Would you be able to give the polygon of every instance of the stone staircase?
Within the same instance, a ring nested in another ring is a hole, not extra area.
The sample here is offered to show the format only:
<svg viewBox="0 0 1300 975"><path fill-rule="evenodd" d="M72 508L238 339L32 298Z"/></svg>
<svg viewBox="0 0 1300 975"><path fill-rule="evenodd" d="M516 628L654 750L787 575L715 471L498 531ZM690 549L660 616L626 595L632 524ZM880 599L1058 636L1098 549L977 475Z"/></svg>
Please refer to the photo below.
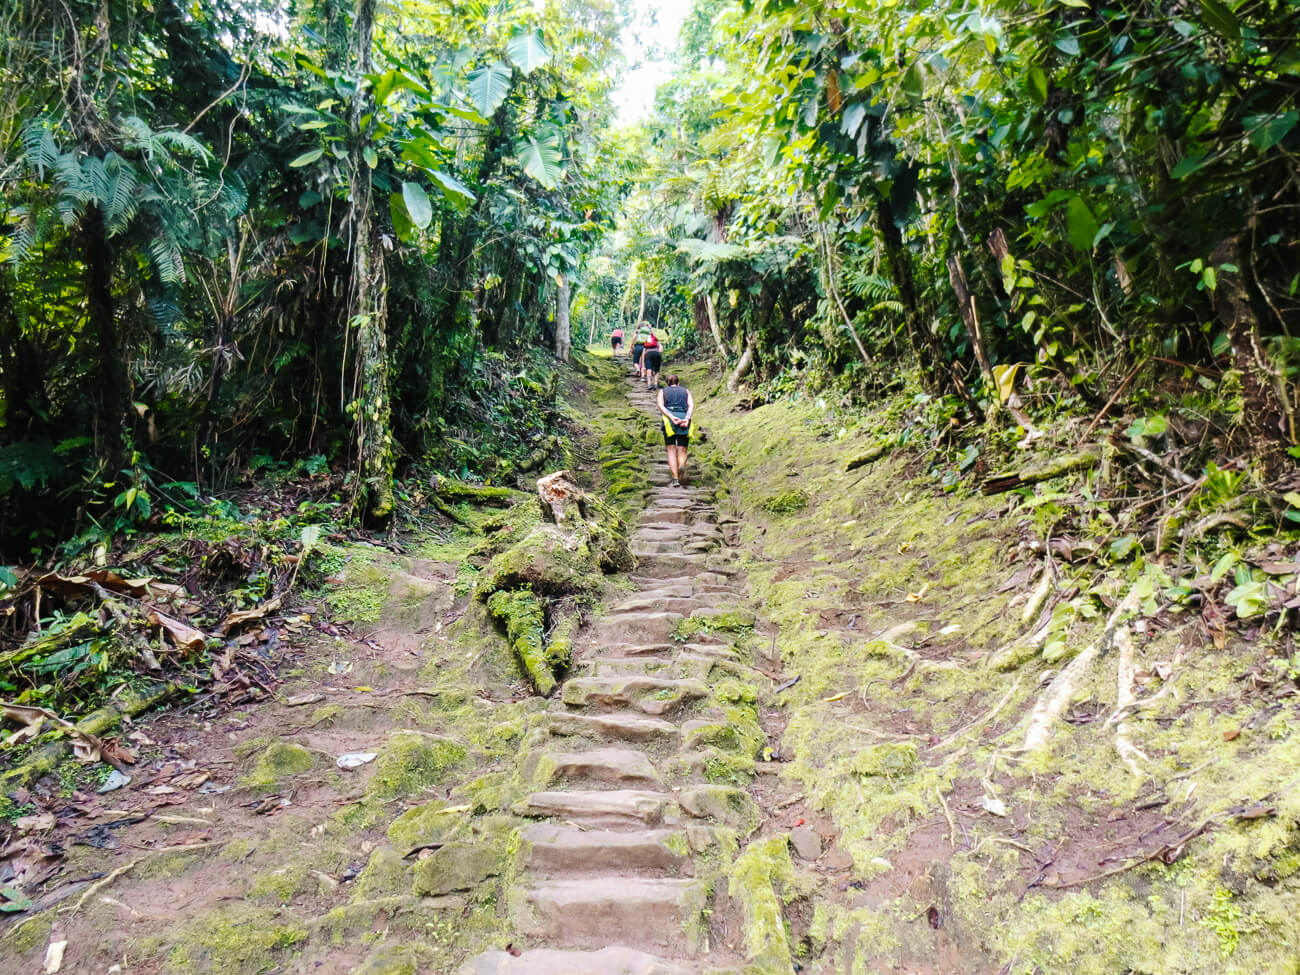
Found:
<svg viewBox="0 0 1300 975"><path fill-rule="evenodd" d="M557 694L533 749L520 759L520 773L538 789L515 806L515 814L537 820L520 831L519 872L507 889L508 922L513 938L511 950L487 952L465 963L461 975L682 975L736 971L745 961L724 945L711 944L710 911L714 896L709 853L727 838L739 838L759 820L757 809L743 787L711 781L710 767L729 721L716 694L720 680L752 682L732 643L710 634L682 643L672 637L684 617L739 604L743 597L737 571L730 565L709 490L671 485L661 448L646 447L650 494L631 543L639 564L631 578L638 589L586 630L573 672ZM753 737L737 736L737 756L752 760ZM655 411L653 396L639 387L631 399L648 411Z"/></svg>

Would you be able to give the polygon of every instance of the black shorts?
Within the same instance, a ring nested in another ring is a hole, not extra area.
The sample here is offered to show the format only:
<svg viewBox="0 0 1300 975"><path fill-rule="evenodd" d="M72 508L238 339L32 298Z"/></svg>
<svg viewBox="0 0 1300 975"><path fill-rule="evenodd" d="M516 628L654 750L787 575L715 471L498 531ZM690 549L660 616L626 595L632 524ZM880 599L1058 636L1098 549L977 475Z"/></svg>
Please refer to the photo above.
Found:
<svg viewBox="0 0 1300 975"><path fill-rule="evenodd" d="M688 433L684 433L671 435L665 432L664 437L665 446L673 446L688 447L690 438Z"/></svg>
<svg viewBox="0 0 1300 975"><path fill-rule="evenodd" d="M655 348L645 349L645 368L653 372L659 372L662 364L662 354L661 350Z"/></svg>
<svg viewBox="0 0 1300 975"><path fill-rule="evenodd" d="M622 344L622 337L612 337L611 341L613 350L617 350Z"/></svg>
<svg viewBox="0 0 1300 975"><path fill-rule="evenodd" d="M639 363L644 346L639 343L633 346L633 352L632 357L634 363Z"/></svg>

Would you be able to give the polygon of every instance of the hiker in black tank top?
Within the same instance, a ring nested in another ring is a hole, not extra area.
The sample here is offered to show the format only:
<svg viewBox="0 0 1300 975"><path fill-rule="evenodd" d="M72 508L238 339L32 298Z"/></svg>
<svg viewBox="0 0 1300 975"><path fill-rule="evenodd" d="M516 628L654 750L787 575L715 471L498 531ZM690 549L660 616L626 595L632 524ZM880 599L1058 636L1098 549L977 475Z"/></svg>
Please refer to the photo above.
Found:
<svg viewBox="0 0 1300 975"><path fill-rule="evenodd" d="M680 484L685 472L689 442L693 424L694 402L691 393L679 384L679 378L675 374L664 377L666 387L658 393L657 401L662 419L669 466L674 485Z"/></svg>

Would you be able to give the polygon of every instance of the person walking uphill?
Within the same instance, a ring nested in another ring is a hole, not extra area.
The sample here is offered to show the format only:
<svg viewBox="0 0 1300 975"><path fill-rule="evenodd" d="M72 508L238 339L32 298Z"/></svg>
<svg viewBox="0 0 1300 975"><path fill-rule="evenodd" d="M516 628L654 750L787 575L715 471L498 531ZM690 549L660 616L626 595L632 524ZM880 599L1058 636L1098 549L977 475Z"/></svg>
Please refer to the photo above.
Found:
<svg viewBox="0 0 1300 975"><path fill-rule="evenodd" d="M679 376L669 375L663 378L667 386L659 392L657 400L659 409L663 417L665 443L667 451L667 457L673 484L680 485L685 473L689 443L694 429L693 419L694 403L691 393L679 384Z"/></svg>
<svg viewBox="0 0 1300 975"><path fill-rule="evenodd" d="M658 379L662 364L662 347L656 335L652 329L645 343L643 352L644 372L647 389L658 389Z"/></svg>
<svg viewBox="0 0 1300 975"><path fill-rule="evenodd" d="M636 375L640 378L644 378L642 356L645 342L651 333L649 323L644 320L638 323L633 338L633 350L632 354Z"/></svg>
<svg viewBox="0 0 1300 975"><path fill-rule="evenodd" d="M619 355L623 344L624 333L621 327L616 327L611 334L612 353L615 357Z"/></svg>

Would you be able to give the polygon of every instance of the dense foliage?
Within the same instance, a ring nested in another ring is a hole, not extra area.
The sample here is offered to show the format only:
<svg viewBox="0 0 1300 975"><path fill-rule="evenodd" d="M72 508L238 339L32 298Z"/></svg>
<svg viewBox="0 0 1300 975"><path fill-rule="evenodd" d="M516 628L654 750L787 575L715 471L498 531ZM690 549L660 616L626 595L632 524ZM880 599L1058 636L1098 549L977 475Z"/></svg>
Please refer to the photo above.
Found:
<svg viewBox="0 0 1300 975"><path fill-rule="evenodd" d="M793 372L860 397L913 372L931 392L953 395L975 417L996 411L1014 394L1038 409L1099 409L1129 378L1131 392L1166 385L1215 402L1209 433L1222 444L1272 453L1297 442L1295 407L1300 299L1294 256L1300 181L1297 177L1300 7L1290 2L1152 4L1135 0L960 0L925 6L873 0L822 3L748 0L737 4L700 3L684 33L678 76L660 92L659 118L647 128L661 170L656 194L637 210L645 253L633 255L694 319L706 346L759 378L759 393L780 391Z"/></svg>
<svg viewBox="0 0 1300 975"><path fill-rule="evenodd" d="M156 518L161 507L237 483L255 459L333 466L346 499L378 519L389 516L394 475L423 464L456 474L503 472L548 432L548 373L520 351L556 345L557 294L567 311L568 283L612 218L627 174L622 155L604 135L620 9L600 0L443 4L331 0L157 3L17 0L0 21L0 231L0 549L12 564L90 521L110 530Z"/></svg>

